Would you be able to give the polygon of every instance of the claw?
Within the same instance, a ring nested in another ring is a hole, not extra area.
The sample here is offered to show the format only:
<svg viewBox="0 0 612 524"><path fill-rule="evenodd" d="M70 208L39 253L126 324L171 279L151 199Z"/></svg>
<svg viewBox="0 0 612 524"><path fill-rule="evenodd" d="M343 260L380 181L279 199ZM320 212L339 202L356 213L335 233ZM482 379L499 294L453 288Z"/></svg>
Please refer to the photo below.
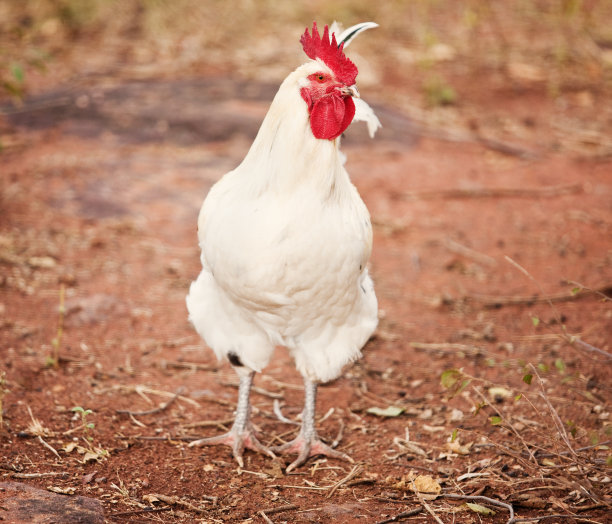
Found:
<svg viewBox="0 0 612 524"><path fill-rule="evenodd" d="M267 455L275 460L276 456L272 450L262 444L257 438L253 429L248 428L241 432L233 428L229 432L217 436L200 439L189 444L189 447L211 445L226 445L232 448L232 452L235 459L242 469L244 466L243 455L244 449L249 449Z"/></svg>
<svg viewBox="0 0 612 524"><path fill-rule="evenodd" d="M273 447L272 451L281 454L291 454L298 453L298 458L285 469L287 473L306 463L309 458L318 455L322 455L354 463L354 460L348 455L342 452L336 450L324 443L315 435L314 438L306 439L301 433L293 440L280 446Z"/></svg>

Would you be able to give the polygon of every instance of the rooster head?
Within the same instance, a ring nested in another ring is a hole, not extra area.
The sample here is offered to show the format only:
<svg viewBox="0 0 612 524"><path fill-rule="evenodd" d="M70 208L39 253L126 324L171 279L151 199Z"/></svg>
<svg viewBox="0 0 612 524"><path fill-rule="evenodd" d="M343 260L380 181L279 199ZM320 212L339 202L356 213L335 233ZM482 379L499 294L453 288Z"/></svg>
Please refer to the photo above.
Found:
<svg viewBox="0 0 612 524"><path fill-rule="evenodd" d="M335 34L329 35L329 30L326 24L321 38L314 21L311 35L307 28L300 41L306 54L315 61L316 66L313 70L301 83L300 93L307 105L310 118L310 127L315 138L332 140L341 135L351 122L355 114L355 105L351 97L360 97L354 84L358 71L354 63L346 57L343 51L344 43L337 44Z"/></svg>

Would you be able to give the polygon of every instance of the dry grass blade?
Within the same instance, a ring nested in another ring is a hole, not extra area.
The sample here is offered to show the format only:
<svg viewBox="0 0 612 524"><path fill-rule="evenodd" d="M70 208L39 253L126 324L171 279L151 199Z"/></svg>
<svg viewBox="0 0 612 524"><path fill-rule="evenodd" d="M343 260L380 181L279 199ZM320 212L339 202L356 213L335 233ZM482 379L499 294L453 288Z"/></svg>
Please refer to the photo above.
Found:
<svg viewBox="0 0 612 524"><path fill-rule="evenodd" d="M31 420L31 423L27 427L25 432L29 435L33 436L42 437L42 436L49 437L54 435L54 432L43 426L43 425L39 420L34 417L30 407L26 406Z"/></svg>
<svg viewBox="0 0 612 524"><path fill-rule="evenodd" d="M326 497L326 498L330 498L334 494L338 488L347 483L358 475L363 471L363 467L360 465L355 465L349 473L349 474L335 484L329 488L330 490Z"/></svg>
<svg viewBox="0 0 612 524"><path fill-rule="evenodd" d="M273 411L279 421L284 422L282 423L290 424L298 426L300 425L300 423L292 420L284 416L281 409L280 403L278 399L274 399L273 406Z"/></svg>
<svg viewBox="0 0 612 524"><path fill-rule="evenodd" d="M128 413L128 415L130 419L135 425L139 427L144 428L146 427L146 424L143 423L136 419L132 413Z"/></svg>
<svg viewBox="0 0 612 524"><path fill-rule="evenodd" d="M546 296L539 282L523 267L511 258L505 255L505 259L533 282L534 282L544 297L544 301L549 304L557 323L561 328L562 332L561 338L574 348L577 345L590 351L595 352L607 357L608 359L612 359L612 354L585 342L581 340L576 336L568 333L564 323L559 312L555 307L551 298Z"/></svg>
<svg viewBox="0 0 612 524"><path fill-rule="evenodd" d="M573 448L569 440L567 433L563 424L559 417L558 413L552 405L548 398L545 391L543 382L535 367L530 362L529 366L536 377L537 376L541 391L540 396L545 402L548 408L556 428L563 441L568 449L569 453L575 458L577 457L576 453Z"/></svg>
<svg viewBox="0 0 612 524"><path fill-rule="evenodd" d="M50 445L45 441L43 439L40 435L37 437L40 443L54 454L57 458L61 460L61 457L57 451Z"/></svg>
<svg viewBox="0 0 612 524"><path fill-rule="evenodd" d="M343 438L344 434L345 424L344 422L340 417L339 422L339 429L336 437L330 446L333 450L334 449L339 445Z"/></svg>
<svg viewBox="0 0 612 524"><path fill-rule="evenodd" d="M189 429L197 428L202 427L218 427L218 428L227 431L227 425L231 424L235 420L232 418L227 419L219 420L208 420L195 422L182 425L182 428Z"/></svg>
<svg viewBox="0 0 612 524"><path fill-rule="evenodd" d="M172 398L176 396L176 393L154 389L144 385L129 386L118 384L108 388L98 390L98 393L102 393L110 391L119 391L123 393L135 393L139 395L147 402L151 404L153 403L147 396L147 394L155 395L168 398ZM198 402L188 397L183 396L179 394L175 400L179 400L190 404L194 407L199 408L201 407Z"/></svg>
<svg viewBox="0 0 612 524"><path fill-rule="evenodd" d="M158 413L168 408L172 403L178 399L183 391L183 388L180 388L169 400L158 407L150 410L141 411L121 410L116 410L117 413L122 414L127 414L131 416L131 417L148 415Z"/></svg>
<svg viewBox="0 0 612 524"><path fill-rule="evenodd" d="M256 386L252 386L251 391L266 397L274 399L281 399L285 396L281 393L272 392L260 387ZM238 382L230 381L232 382L221 382L221 385L236 388L239 386Z"/></svg>

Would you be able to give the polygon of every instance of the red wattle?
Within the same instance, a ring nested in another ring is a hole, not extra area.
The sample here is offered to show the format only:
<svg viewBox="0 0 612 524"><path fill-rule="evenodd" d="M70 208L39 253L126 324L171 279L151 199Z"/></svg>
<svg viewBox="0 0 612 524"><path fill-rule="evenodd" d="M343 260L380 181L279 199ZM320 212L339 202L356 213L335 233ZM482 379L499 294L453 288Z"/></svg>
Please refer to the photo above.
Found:
<svg viewBox="0 0 612 524"><path fill-rule="evenodd" d="M316 101L311 109L310 120L311 129L315 138L332 140L340 136L352 121L355 113L355 106L351 97L343 97L339 95L332 95L323 97Z"/></svg>

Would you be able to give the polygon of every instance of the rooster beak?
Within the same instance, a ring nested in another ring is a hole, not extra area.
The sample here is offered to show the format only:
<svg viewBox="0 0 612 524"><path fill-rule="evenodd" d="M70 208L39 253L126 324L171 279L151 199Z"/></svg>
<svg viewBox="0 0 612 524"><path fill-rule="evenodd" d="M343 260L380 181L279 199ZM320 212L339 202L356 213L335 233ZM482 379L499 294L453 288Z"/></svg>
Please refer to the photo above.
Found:
<svg viewBox="0 0 612 524"><path fill-rule="evenodd" d="M360 95L355 85L351 86L343 86L339 89L341 94L344 96L351 96L356 98L360 98Z"/></svg>

